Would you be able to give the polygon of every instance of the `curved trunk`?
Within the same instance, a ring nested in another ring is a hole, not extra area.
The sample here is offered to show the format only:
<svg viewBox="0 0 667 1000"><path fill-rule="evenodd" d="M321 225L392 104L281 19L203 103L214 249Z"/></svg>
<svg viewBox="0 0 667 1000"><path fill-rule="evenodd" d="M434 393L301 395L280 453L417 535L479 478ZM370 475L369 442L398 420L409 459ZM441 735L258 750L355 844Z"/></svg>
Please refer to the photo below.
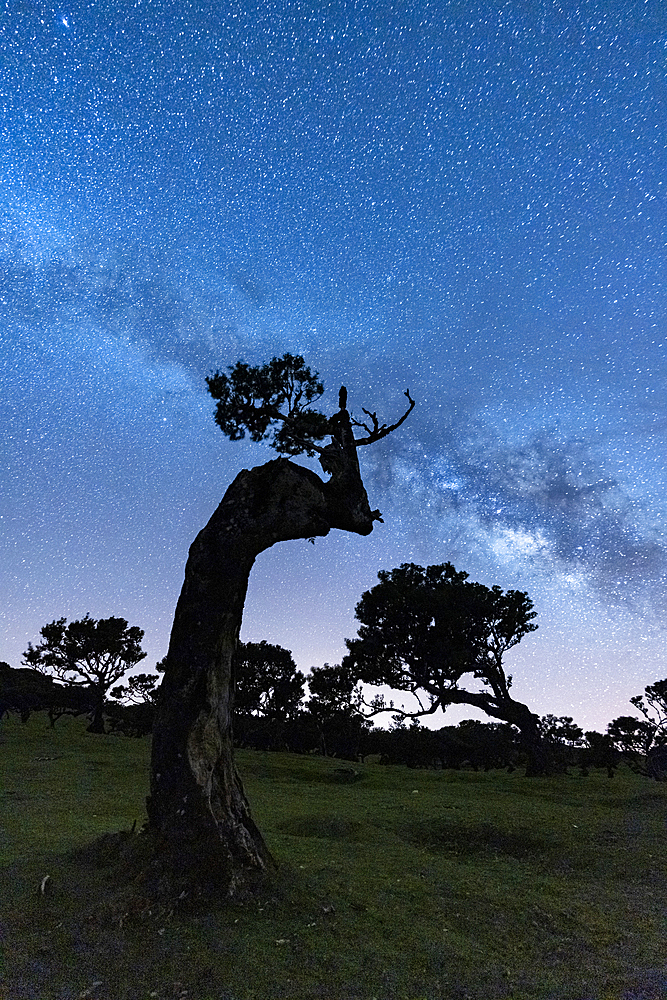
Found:
<svg viewBox="0 0 667 1000"><path fill-rule="evenodd" d="M443 709L448 704L469 704L482 710L488 715L513 725L519 729L522 741L527 754L526 777L542 777L552 772L547 750L539 730L539 718L526 705L511 698L497 699L483 692L467 692L456 689L447 691L441 700Z"/></svg>
<svg viewBox="0 0 667 1000"><path fill-rule="evenodd" d="M360 474L347 410L336 415L333 442L321 451L321 465L333 477L326 483L313 472L282 458L240 473L230 486L216 511L191 546L182 591L178 599L154 727L148 812L149 826L175 845L196 846L204 866L215 853L228 860L263 867L271 857L252 819L246 797L234 764L232 747L233 669L250 571L258 553L280 541L326 535L332 527L368 535L379 514L370 510Z"/></svg>

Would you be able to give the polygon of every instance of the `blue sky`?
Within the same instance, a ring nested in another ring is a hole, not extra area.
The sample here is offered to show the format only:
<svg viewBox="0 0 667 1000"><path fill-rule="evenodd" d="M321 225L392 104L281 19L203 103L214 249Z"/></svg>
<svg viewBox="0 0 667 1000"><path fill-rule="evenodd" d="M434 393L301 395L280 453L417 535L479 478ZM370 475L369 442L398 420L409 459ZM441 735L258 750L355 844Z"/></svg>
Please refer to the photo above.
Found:
<svg viewBox="0 0 667 1000"><path fill-rule="evenodd" d="M335 533L312 546L294 541L262 554L251 577L242 637L287 645L302 668L338 661L354 628L354 605L384 567L451 561L475 580L529 591L541 627L507 656L516 695L540 713L570 714L587 729L629 712L628 698L666 673L666 205L667 12L658 2L512 3L295 3L79 2L61 8L27 0L7 0L0 16L0 414L2 425L0 657L15 666L44 623L58 617L121 615L145 630L149 665L164 655L189 545L239 470L273 458L262 446L226 442L214 424L204 376L241 358L255 364L287 351L302 353L328 387L322 408L335 409L339 384L348 385L350 409L397 417L409 387L418 407L396 434L360 454L369 497L386 518L366 540Z"/></svg>

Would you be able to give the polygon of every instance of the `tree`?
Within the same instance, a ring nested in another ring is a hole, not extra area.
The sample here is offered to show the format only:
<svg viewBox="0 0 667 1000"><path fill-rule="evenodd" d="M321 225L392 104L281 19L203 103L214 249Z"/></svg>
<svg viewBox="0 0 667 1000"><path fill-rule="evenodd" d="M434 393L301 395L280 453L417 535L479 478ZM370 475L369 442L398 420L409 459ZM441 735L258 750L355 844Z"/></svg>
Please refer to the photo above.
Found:
<svg viewBox="0 0 667 1000"><path fill-rule="evenodd" d="M466 719L459 723L456 732L463 758L476 770L481 766L485 771L506 767L514 771L517 746L516 747L518 733L514 727L505 723L484 723L478 720Z"/></svg>
<svg viewBox="0 0 667 1000"><path fill-rule="evenodd" d="M91 712L94 704L90 686L74 687L57 682L37 670L26 668L13 669L6 663L0 661L0 718L7 712L18 712L23 723L27 722L32 712L46 711L52 728L62 715L78 715Z"/></svg>
<svg viewBox="0 0 667 1000"><path fill-rule="evenodd" d="M90 687L94 699L91 723L87 731L94 733L105 733L103 713L106 695L111 686L147 655L140 647L145 632L137 627L129 627L125 619L113 617L96 620L88 615L67 625L64 617L44 626L40 631L44 641L34 647L30 642L23 662L45 674L51 674L66 685L72 687Z"/></svg>
<svg viewBox="0 0 667 1000"><path fill-rule="evenodd" d="M632 705L644 716L641 720L633 716L622 716L612 721L607 728L607 733L618 750L623 753L635 768L644 771L659 780L665 780L667 775L667 696L667 678L646 686L643 695L633 696L630 700Z"/></svg>
<svg viewBox="0 0 667 1000"><path fill-rule="evenodd" d="M539 718L510 695L512 678L505 673L502 662L504 654L535 628L533 605L526 593L469 582L467 573L457 571L451 563L423 567L408 562L390 571L380 571L378 584L363 594L354 614L361 623L357 639L347 640L349 652L342 664L362 682L411 693L420 707L414 711L398 710L401 715L418 718L453 704L468 704L518 728L529 755L528 774L543 774L547 769L546 749L540 735ZM466 673L482 683L482 691L472 691L459 686ZM397 711L392 703L387 706L380 695L370 705L372 712Z"/></svg>
<svg viewBox="0 0 667 1000"><path fill-rule="evenodd" d="M193 859L192 871L214 871L231 892L242 870L264 868L271 857L255 824L232 755L232 724L234 693L234 666L249 574L259 553L280 541L327 535L332 528L368 535L382 516L370 507L360 472L357 449L381 440L402 424L415 405L408 392L409 407L393 425L381 424L375 413L364 410L366 422L352 419L347 409L347 390L341 386L338 412L329 419L311 407L324 391L318 375L305 366L303 357L287 354L258 367L241 362L207 378L208 390L217 402L215 420L227 438L240 441L247 432L253 441L266 441L282 455L316 455L329 481L322 480L316 473L283 457L239 474L227 490L216 511L191 546L182 590L177 604L153 733L150 790L148 805L149 828L180 863L187 854ZM366 433L355 439L354 426ZM317 444L330 434L330 444Z"/></svg>
<svg viewBox="0 0 667 1000"><path fill-rule="evenodd" d="M158 695L159 675L142 673L128 677L128 682L111 689L110 694L116 703L110 705L109 722L112 731L140 738L151 733L154 721Z"/></svg>
<svg viewBox="0 0 667 1000"><path fill-rule="evenodd" d="M350 715L353 711L355 681L349 670L339 665L331 666L327 662L321 667L313 667L308 678L308 684L310 695L307 705L308 710L317 718L325 718L341 712Z"/></svg>
<svg viewBox="0 0 667 1000"><path fill-rule="evenodd" d="M314 667L308 678L310 696L306 706L308 711L315 721L319 735L321 751L326 757L335 753L349 757L356 757L361 736L368 723L356 712L355 697L355 680L349 670L339 665L331 666L326 662L322 667Z"/></svg>
<svg viewBox="0 0 667 1000"><path fill-rule="evenodd" d="M17 712L20 716L23 723L27 722L32 712L44 709L50 697L54 681L33 670L27 669L13 669L8 663L0 661L0 720L8 712Z"/></svg>
<svg viewBox="0 0 667 1000"><path fill-rule="evenodd" d="M548 714L540 719L540 730L544 741L549 748L550 760L553 769L566 774L568 766L576 763L578 759L577 750L584 745L584 732L574 721L572 717L565 716L557 717L552 714Z"/></svg>
<svg viewBox="0 0 667 1000"><path fill-rule="evenodd" d="M305 676L297 668L290 651L280 646L261 641L260 643L240 643L236 661L235 676L235 710L240 713L263 716L271 720L287 720L297 714L304 692Z"/></svg>
<svg viewBox="0 0 667 1000"><path fill-rule="evenodd" d="M632 696L630 702L641 714L644 719L639 719L634 716L621 716L611 722L607 728L607 732L618 749L629 756L644 756L650 753L653 748L667 743L667 679L646 686L643 695Z"/></svg>
<svg viewBox="0 0 667 1000"><path fill-rule="evenodd" d="M613 778L620 761L621 755L609 734L602 734L595 731L586 731L585 736L585 743L579 754L579 760L582 776L588 776L590 767L606 768L609 779Z"/></svg>
<svg viewBox="0 0 667 1000"><path fill-rule="evenodd" d="M651 738L646 747L647 754L657 745L664 744L667 740L667 678L646 686L643 695L634 696L629 701L640 711L651 731Z"/></svg>
<svg viewBox="0 0 667 1000"><path fill-rule="evenodd" d="M545 739L553 744L572 748L582 746L584 739L583 731L574 721L572 717L556 717L552 714L548 714L540 719L540 728Z"/></svg>
<svg viewBox="0 0 667 1000"><path fill-rule="evenodd" d="M631 759L645 756L653 742L654 732L654 727L646 721L638 719L634 716L620 716L611 722L607 728L607 733L616 749Z"/></svg>

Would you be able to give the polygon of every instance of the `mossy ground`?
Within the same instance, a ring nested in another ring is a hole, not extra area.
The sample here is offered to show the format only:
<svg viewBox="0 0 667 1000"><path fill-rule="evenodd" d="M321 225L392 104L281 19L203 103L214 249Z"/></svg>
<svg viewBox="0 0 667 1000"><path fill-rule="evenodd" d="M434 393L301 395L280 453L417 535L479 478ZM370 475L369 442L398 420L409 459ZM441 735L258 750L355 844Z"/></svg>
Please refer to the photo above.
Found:
<svg viewBox="0 0 667 1000"><path fill-rule="evenodd" d="M667 788L623 770L612 781L604 774L528 780L519 774L417 771L278 754L239 751L238 762L256 819L278 864L267 883L230 904L224 898L158 907L135 886L125 906L122 888L133 881L141 837L103 835L142 826L148 771L149 741L87 734L81 720L62 719L53 732L42 714L23 726L14 718L2 723L1 915L4 962L0 988L2 1000L168 1000L241 1000L281 998L336 1000L475 998L484 1000L656 1000L667 997L667 874L665 862Z"/></svg>

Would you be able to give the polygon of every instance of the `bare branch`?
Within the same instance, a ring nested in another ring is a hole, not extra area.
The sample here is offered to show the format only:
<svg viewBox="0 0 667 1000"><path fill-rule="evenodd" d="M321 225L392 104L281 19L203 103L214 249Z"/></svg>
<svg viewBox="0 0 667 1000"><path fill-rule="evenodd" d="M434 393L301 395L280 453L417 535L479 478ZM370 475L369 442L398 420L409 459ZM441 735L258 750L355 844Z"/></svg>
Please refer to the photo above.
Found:
<svg viewBox="0 0 667 1000"><path fill-rule="evenodd" d="M382 694L374 695L370 702L365 700L361 690L357 689L355 693L355 701L353 707L358 715L369 719L386 712L392 712L404 718L417 718L435 713L441 707L438 698L434 699L432 695L428 695L431 702L430 707L425 708L422 702L415 692L412 692L421 708L416 711L407 711L403 706L397 707L392 700L387 703Z"/></svg>
<svg viewBox="0 0 667 1000"><path fill-rule="evenodd" d="M352 420L353 425L361 427L366 431L368 436L360 439L355 439L355 446L357 447L374 443L383 438L398 428L407 418L412 411L415 405L415 401L410 396L409 390L406 390L404 394L407 398L410 404L408 408L397 422L389 426L385 424L380 425L376 414L362 408L364 413L369 417L372 422L372 428L362 422Z"/></svg>

